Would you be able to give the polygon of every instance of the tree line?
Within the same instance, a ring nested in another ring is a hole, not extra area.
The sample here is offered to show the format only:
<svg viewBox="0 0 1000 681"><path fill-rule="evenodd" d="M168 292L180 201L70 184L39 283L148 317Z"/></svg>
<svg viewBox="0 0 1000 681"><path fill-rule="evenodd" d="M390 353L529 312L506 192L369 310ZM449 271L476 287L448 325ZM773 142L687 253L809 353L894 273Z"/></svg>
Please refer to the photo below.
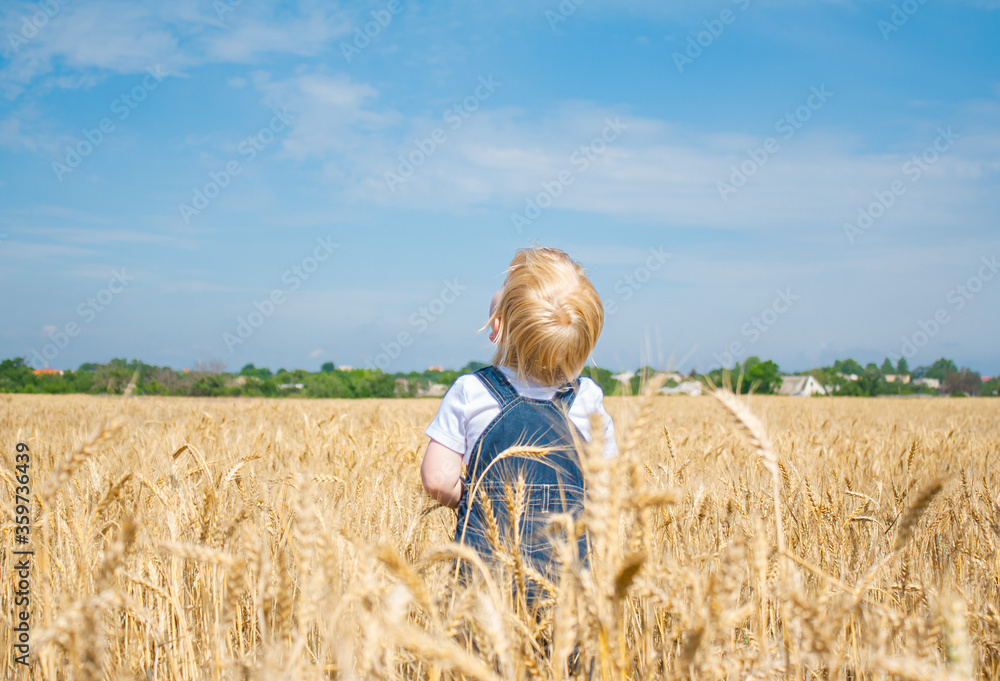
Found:
<svg viewBox="0 0 1000 681"><path fill-rule="evenodd" d="M147 364L137 359L114 358L106 364L84 363L77 369L54 374L36 373L22 357L0 361L0 393L90 394L237 397L380 398L438 395L459 377L486 365L473 360L458 370L437 368L390 374L377 369L337 368L333 362L324 363L319 371L279 369L275 371L247 363L238 373L228 372L219 364L200 365L193 370L179 370ZM1000 379L993 377L984 381L980 374L967 368L960 368L950 359L942 358L929 365L910 370L904 357L894 364L887 359L880 365L872 362L864 366L850 358L798 374L810 374L833 395L852 396L939 394L959 396L1000 395ZM778 391L784 374L775 362L751 356L731 369L718 368L703 374L693 370L686 374L672 374L666 385L673 386L685 381L695 381L712 386L728 385L740 393L770 394ZM647 365L626 376L595 366L587 366L581 374L594 380L607 395L638 394L644 381L657 372ZM919 383L922 378L938 380L939 389Z"/></svg>
<svg viewBox="0 0 1000 681"><path fill-rule="evenodd" d="M873 362L863 365L853 359L837 360L831 365L796 373L798 375L811 375L833 396L859 396L940 394L955 396L1000 396L1000 379L993 377L984 381L979 373L965 367L959 368L952 359L941 358L929 365L910 370L906 358L900 358L895 365L887 358L879 365ZM768 394L778 391L784 375L773 361L751 357L730 370L716 369L706 375L707 380L717 385L729 380L735 389L739 380L739 391ZM940 387L927 384L920 379L935 379Z"/></svg>
<svg viewBox="0 0 1000 681"><path fill-rule="evenodd" d="M317 373L301 369L272 371L268 368L247 364L237 373L227 372L223 366L210 364L189 370L175 370L169 367L148 364L136 359L115 358L105 364L85 363L75 370L67 370L60 373L36 373L23 357L0 360L0 393L89 394L184 396L240 397L381 398L417 396L433 384L450 386L458 376L485 365L473 362L458 370L442 370L389 374L377 369L339 369L331 362L326 362Z"/></svg>

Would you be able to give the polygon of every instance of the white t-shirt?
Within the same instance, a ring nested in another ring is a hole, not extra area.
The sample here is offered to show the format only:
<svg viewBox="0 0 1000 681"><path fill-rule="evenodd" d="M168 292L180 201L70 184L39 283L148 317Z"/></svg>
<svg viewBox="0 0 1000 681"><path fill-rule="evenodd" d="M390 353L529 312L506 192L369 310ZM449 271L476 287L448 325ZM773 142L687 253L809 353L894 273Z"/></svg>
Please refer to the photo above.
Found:
<svg viewBox="0 0 1000 681"><path fill-rule="evenodd" d="M460 376L446 394L434 419L424 432L427 436L454 451L463 453L463 461L467 464L476 443L489 424L501 411L500 405L478 377L471 374ZM579 381L579 389L569 412L570 421L578 427L587 442L591 441L590 414L598 413L604 424L604 456L608 459L617 455L613 421L603 406L603 390L589 378L582 377ZM507 367L498 367L519 394L530 399L550 400L556 394L557 387L519 381L514 370Z"/></svg>

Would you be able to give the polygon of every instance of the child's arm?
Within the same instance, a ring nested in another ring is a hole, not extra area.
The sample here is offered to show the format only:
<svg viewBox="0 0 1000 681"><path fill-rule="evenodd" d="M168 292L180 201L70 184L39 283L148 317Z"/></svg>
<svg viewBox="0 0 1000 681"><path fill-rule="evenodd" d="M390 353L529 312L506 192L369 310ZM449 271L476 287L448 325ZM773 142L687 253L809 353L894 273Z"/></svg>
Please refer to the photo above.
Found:
<svg viewBox="0 0 1000 681"><path fill-rule="evenodd" d="M603 453L605 458L612 458L616 457L618 453L613 420L604 407L603 400L598 406L598 413L600 414L604 428L604 451Z"/></svg>
<svg viewBox="0 0 1000 681"><path fill-rule="evenodd" d="M604 406L604 395L602 390L592 379L584 377L581 381L581 394L585 400L583 406L589 414L595 413L600 417L604 436L604 449L603 454L604 458L614 458L618 455L614 422Z"/></svg>
<svg viewBox="0 0 1000 681"><path fill-rule="evenodd" d="M463 455L447 447L431 438L421 465L421 477L423 485L428 494L442 504L450 508L456 508L459 504L463 492L461 478Z"/></svg>

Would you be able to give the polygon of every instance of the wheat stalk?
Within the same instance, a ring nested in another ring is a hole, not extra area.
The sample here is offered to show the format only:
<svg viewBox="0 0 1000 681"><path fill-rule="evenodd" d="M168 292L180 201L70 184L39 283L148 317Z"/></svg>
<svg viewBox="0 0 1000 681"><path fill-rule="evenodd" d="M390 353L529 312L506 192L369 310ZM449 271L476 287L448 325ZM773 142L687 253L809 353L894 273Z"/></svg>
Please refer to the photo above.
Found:
<svg viewBox="0 0 1000 681"><path fill-rule="evenodd" d="M118 420L112 420L93 435L80 447L68 453L60 463L43 488L41 495L44 504L48 504L57 491L63 487L80 465L94 455L99 444L114 437L123 428L123 423Z"/></svg>

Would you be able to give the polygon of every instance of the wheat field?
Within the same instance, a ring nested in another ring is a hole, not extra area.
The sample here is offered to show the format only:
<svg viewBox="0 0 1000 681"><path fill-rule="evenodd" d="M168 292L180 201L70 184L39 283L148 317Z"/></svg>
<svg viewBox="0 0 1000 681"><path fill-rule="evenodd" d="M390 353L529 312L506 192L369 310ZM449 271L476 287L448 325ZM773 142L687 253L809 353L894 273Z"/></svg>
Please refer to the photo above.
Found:
<svg viewBox="0 0 1000 681"><path fill-rule="evenodd" d="M569 560L561 580L544 585L552 603L532 613L510 587L537 578L511 551L495 571L475 563L471 582L456 580L455 558L474 558L452 543L455 513L433 503L420 486L419 465L437 400L279 400L0 395L0 438L4 551L0 556L0 678L7 679L991 679L1000 677L1000 483L990 461L1000 450L1000 404L990 399L881 400L848 398L608 398L618 430L619 458L603 461L597 442L583 452L589 499L581 522L557 518L572 533L586 528L592 545L589 569ZM15 495L17 442L30 447L31 498L30 665L15 664Z"/></svg>

